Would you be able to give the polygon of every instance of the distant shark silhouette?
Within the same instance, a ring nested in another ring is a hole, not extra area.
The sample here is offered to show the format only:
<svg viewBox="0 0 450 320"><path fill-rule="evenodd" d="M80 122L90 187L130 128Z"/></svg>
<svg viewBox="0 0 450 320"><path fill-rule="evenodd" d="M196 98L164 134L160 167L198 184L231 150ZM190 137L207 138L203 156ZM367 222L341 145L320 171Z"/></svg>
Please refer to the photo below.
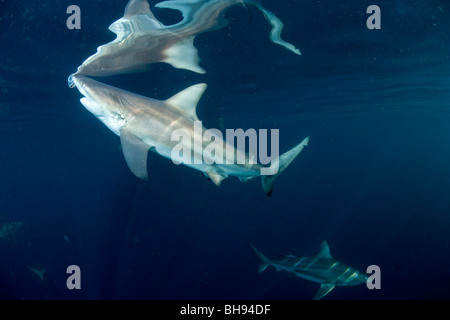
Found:
<svg viewBox="0 0 450 320"><path fill-rule="evenodd" d="M267 195L271 195L274 181L289 165L308 143L309 138L305 138L299 145L274 160L278 166L278 171L271 175L261 175L262 167L258 164L251 164L247 161L242 164L232 164L228 164L224 161L218 164L214 159L208 159L208 154L202 152L207 145L215 150L223 150L223 154L229 159L241 158L247 160L250 156L238 150L231 146L232 154L228 153L229 145L221 139L217 137L206 143L202 141L203 133L205 129L201 126L201 132L196 132L194 124L199 123L196 113L196 106L206 88L205 84L195 85L164 101L156 100L131 93L99 82L83 76L72 76L70 79L85 97L81 99L81 103L111 130L120 136L123 152L129 168L138 178L148 180L147 163L148 150L151 150L165 157L201 171L215 183L218 187L222 180L230 176L237 176L244 182L250 179L261 176L263 188ZM180 142L171 140L173 132L180 129L190 133L189 146L191 154L204 160L200 163L186 163L181 159L174 159L173 147ZM202 147L198 150L195 146L195 142L191 143L192 139L200 142Z"/></svg>
<svg viewBox="0 0 450 320"><path fill-rule="evenodd" d="M367 282L367 278L366 274L360 272L337 261L332 258L327 242L323 241L320 252L315 257L306 257L300 258L293 256L287 256L278 260L273 260L269 259L258 250L251 244L248 244L260 261L260 265L258 269L258 273L263 272L267 267L272 266L278 271L282 270L304 279L320 283L320 287L313 299L318 301L332 291L335 286L348 286L359 285Z"/></svg>
<svg viewBox="0 0 450 320"><path fill-rule="evenodd" d="M28 269L29 269L35 274L43 281L44 280L45 268L41 268L41 270L33 268L29 266L28 265Z"/></svg>
<svg viewBox="0 0 450 320"><path fill-rule="evenodd" d="M158 62L165 62L176 68L186 69L199 73L205 73L205 70L200 67L198 53L193 43L195 36L206 31L223 27L226 23L223 15L229 7L238 4L247 4L255 6L262 12L273 27L270 36L271 41L281 45L295 53L300 54L299 50L292 45L282 40L280 36L283 24L274 14L264 8L257 2L253 0L174 0L157 3L155 7L172 9L181 11L183 18L179 23L166 26L156 19L151 11L147 0L130 0L126 7L124 16L115 22L108 28L118 36L115 40L99 47L96 54L90 57L78 68L77 75L94 76L104 76L149 70L150 64Z"/></svg>
<svg viewBox="0 0 450 320"><path fill-rule="evenodd" d="M14 237L14 236L19 229L22 228L23 224L23 222L21 221L18 221L14 222L8 222L1 224L0 225L0 239L4 239L10 237Z"/></svg>

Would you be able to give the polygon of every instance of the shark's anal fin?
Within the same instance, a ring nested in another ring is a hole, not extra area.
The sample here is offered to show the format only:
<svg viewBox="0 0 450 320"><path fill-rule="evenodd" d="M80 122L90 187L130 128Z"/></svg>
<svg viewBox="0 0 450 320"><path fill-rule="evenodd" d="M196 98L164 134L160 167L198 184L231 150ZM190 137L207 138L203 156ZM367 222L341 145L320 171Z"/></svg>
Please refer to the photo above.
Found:
<svg viewBox="0 0 450 320"><path fill-rule="evenodd" d="M335 286L334 284L330 283L322 283L318 291L314 297L313 296L313 300L320 300L330 292L332 291Z"/></svg>
<svg viewBox="0 0 450 320"><path fill-rule="evenodd" d="M125 159L129 168L135 176L139 178L144 180L148 180L147 164L148 152L151 146L150 146L131 133L124 127L120 132L121 144Z"/></svg>
<svg viewBox="0 0 450 320"><path fill-rule="evenodd" d="M239 178L242 183L245 183L251 179L255 178L255 176L251 176L243 177L242 176L240 177Z"/></svg>

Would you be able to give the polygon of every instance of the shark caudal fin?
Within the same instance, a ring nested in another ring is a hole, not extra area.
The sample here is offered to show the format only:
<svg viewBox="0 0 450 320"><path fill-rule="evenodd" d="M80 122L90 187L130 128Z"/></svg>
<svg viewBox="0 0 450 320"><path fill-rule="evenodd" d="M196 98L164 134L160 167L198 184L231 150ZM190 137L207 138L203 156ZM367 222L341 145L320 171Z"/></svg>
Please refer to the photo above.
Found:
<svg viewBox="0 0 450 320"><path fill-rule="evenodd" d="M292 149L285 153L280 156L278 160L278 172L273 175L261 175L262 180L262 184L264 192L269 196L273 195L272 194L273 184L275 180L291 163L298 155L302 151L304 147L308 145L309 137L307 137L298 145Z"/></svg>
<svg viewBox="0 0 450 320"><path fill-rule="evenodd" d="M255 254L259 260L260 262L260 264L257 270L258 273L261 273L267 269L267 267L271 265L271 263L269 259L265 256L250 243L249 242L249 246L251 249Z"/></svg>

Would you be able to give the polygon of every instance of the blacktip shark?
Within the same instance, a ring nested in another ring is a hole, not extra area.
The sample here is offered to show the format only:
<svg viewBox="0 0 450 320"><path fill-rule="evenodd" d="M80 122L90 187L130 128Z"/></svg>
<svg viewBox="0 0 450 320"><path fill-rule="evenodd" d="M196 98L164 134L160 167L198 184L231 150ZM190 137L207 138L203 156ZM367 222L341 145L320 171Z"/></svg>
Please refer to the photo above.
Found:
<svg viewBox="0 0 450 320"><path fill-rule="evenodd" d="M278 170L272 174L262 174L263 167L259 164L253 164L246 160L244 164L238 164L233 160L240 158L248 159L253 156L238 150L217 136L209 141L203 140L203 135L206 129L202 126L198 129L200 123L196 113L196 106L206 88L206 84L198 84L190 87L164 101L154 99L142 96L98 82L90 78L78 75L71 75L69 79L69 85L75 85L84 97L79 101L112 131L120 137L123 152L129 168L140 179L148 180L147 161L149 149L177 163L181 163L203 172L208 177L219 187L222 180L230 176L235 176L244 182L250 179L261 176L264 191L270 196L275 178L287 168L308 143L309 137L305 138L300 144L284 154L274 159L271 165L276 164ZM180 154L172 152L174 147L181 143L185 144L193 156L204 160L199 163L193 161L186 163ZM225 150L223 154L232 161L221 164L214 159L204 159L209 156L203 152L207 146L216 150ZM189 133L190 140L174 141L173 134L178 130ZM194 147L198 143L202 145L200 149Z"/></svg>
<svg viewBox="0 0 450 320"><path fill-rule="evenodd" d="M327 242L323 241L320 251L315 257L303 257L287 256L278 260L273 260L269 259L253 246L249 244L251 248L261 262L257 272L260 273L267 269L267 267L272 266L278 271L282 270L290 273L298 277L315 282L320 283L320 287L313 299L318 301L332 291L335 286L348 286L359 285L367 282L367 275L337 261L332 258Z"/></svg>
<svg viewBox="0 0 450 320"><path fill-rule="evenodd" d="M205 70L199 66L198 52L194 45L194 38L199 34L213 29L217 29L226 25L226 21L223 16L227 9L236 4L247 5L253 5L261 11L272 26L270 37L271 41L278 44L300 56L300 51L291 44L282 40L280 35L284 24L272 13L253 0L176 0L159 2L154 7L178 10L184 15L181 21L172 25L165 25L156 19L149 7L147 0L129 0L123 17L111 24L109 29L117 35L115 40L99 47L96 53L84 61L77 71L76 75L93 76L104 76L136 72L148 70L152 63L165 62L176 68L188 70L204 74Z"/></svg>

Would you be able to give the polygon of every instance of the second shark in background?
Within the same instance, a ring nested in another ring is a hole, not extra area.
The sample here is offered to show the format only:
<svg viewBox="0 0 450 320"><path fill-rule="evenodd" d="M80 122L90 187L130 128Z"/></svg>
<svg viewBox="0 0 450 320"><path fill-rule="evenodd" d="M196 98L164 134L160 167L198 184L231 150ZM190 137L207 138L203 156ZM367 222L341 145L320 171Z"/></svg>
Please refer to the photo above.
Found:
<svg viewBox="0 0 450 320"><path fill-rule="evenodd" d="M252 245L250 244L251 248L260 261L260 265L258 268L258 273L265 271L267 267L272 266L278 271L282 270L290 273L298 277L315 282L320 283L320 287L313 299L317 301L321 299L333 290L335 286L351 286L363 284L367 282L367 275L356 270L332 258L327 242L324 241L318 254L313 257L297 257L289 255L277 260L268 258Z"/></svg>

